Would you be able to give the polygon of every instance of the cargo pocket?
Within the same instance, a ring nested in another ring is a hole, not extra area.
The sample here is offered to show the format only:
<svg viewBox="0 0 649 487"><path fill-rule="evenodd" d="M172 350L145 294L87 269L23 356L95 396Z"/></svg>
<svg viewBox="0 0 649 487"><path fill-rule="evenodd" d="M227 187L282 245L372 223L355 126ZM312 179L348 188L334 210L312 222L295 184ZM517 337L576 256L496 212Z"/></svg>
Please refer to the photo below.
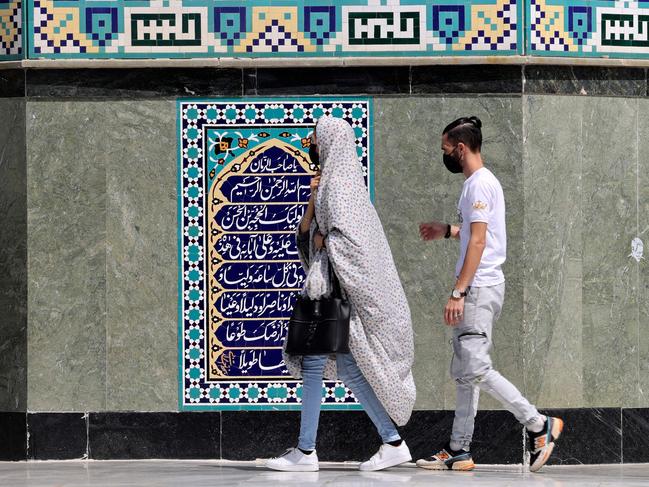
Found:
<svg viewBox="0 0 649 487"><path fill-rule="evenodd" d="M488 371L491 366L491 360L489 354L489 341L486 332L468 331L460 334L457 338L457 353L460 357L461 366L457 367L456 371L461 374L461 378L471 381L480 380L484 374Z"/></svg>

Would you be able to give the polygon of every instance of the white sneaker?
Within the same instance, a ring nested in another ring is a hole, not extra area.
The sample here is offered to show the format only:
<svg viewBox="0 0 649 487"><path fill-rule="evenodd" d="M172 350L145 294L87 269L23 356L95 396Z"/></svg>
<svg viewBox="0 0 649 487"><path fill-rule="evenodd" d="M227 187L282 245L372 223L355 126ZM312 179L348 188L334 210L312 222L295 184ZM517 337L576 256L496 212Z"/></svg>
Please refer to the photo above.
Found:
<svg viewBox="0 0 649 487"><path fill-rule="evenodd" d="M371 457L368 461L361 463L360 468L361 471L376 471L399 465L411 461L412 459L409 449L404 441L402 441L401 445L397 447L387 444L383 444L375 455Z"/></svg>
<svg viewBox="0 0 649 487"><path fill-rule="evenodd" d="M266 467L273 470L289 472L317 472L319 469L319 462L315 450L308 455L305 454L297 448L290 448L285 453L278 457L269 459L266 463Z"/></svg>

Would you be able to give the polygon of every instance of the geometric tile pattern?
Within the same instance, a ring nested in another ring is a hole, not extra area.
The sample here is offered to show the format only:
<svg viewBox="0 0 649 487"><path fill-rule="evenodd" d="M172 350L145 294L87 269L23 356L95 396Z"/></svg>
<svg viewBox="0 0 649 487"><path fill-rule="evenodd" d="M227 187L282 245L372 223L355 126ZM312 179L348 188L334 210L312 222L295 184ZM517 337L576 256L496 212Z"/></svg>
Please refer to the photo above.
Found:
<svg viewBox="0 0 649 487"><path fill-rule="evenodd" d="M128 0L25 0L0 0L0 60L20 58L29 43L29 58L81 58L314 57L458 56L508 55L649 58L649 0L309 0ZM25 27L30 43L24 42L22 36L24 17L29 17Z"/></svg>
<svg viewBox="0 0 649 487"><path fill-rule="evenodd" d="M150 0L28 0L31 13L29 28L33 41L29 56L36 58L183 57L390 56L471 55L518 54L522 48L522 2L515 0L318 0L306 2L299 0Z"/></svg>
<svg viewBox="0 0 649 487"><path fill-rule="evenodd" d="M294 231L304 212L309 196L309 182L314 170L308 158L310 137L316 120L324 114L346 119L355 131L358 157L372 195L370 102L367 98L299 99L179 100L178 106L179 174L179 275L180 407L186 409L231 409L296 408L300 404L301 382L291 377L284 365L281 349L287 330L287 322L298 292L302 288L305 276L298 259ZM359 407L351 391L338 381L323 382L323 407L350 409ZM242 11L228 10L219 22L237 21ZM274 14L266 18L272 26Z"/></svg>
<svg viewBox="0 0 649 487"><path fill-rule="evenodd" d="M0 60L7 60L22 58L22 24L23 20L22 15L22 0L0 0Z"/></svg>
<svg viewBox="0 0 649 487"><path fill-rule="evenodd" d="M527 45L529 54L539 56L614 57L644 58L649 57L649 0L626 1L622 0L615 1L559 0L528 0L528 36Z"/></svg>

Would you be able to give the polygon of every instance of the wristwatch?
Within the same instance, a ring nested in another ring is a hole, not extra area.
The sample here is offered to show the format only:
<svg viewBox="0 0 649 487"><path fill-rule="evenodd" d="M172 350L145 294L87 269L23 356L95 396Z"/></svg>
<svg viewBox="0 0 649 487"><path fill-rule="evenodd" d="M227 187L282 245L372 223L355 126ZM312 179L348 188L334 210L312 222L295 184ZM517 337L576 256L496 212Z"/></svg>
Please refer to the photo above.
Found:
<svg viewBox="0 0 649 487"><path fill-rule="evenodd" d="M447 224L447 229L446 233L444 237L445 239L449 239L451 236L451 230L452 228L450 224Z"/></svg>
<svg viewBox="0 0 649 487"><path fill-rule="evenodd" d="M469 289L470 291L470 287L466 287L468 288L464 291L462 291L462 292L457 289L453 289L451 296L455 299L460 299L466 297L468 294Z"/></svg>

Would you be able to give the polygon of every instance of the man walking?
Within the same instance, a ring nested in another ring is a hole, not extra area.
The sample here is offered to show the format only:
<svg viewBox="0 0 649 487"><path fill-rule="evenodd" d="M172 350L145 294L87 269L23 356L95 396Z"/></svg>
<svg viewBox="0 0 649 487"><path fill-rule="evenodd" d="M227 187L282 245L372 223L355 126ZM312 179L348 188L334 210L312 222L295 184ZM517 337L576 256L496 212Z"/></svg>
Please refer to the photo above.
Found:
<svg viewBox="0 0 649 487"><path fill-rule="evenodd" d="M453 122L444 129L442 139L443 161L448 171L465 174L465 180L458 206L460 227L438 222L420 224L420 233L423 240L433 240L452 237L460 240L460 254L456 268L456 280L444 312L445 323L453 328L453 357L450 371L456 383L457 401L451 439L443 449L430 457L416 461L419 467L430 469L471 470L475 467L470 450L480 390L485 391L496 399L527 428L530 442L530 470L535 473L546 463L563 428L562 419L542 415L522 395L518 389L493 368L490 353L492 342L492 329L501 312L505 293L505 279L501 267L506 258L505 202L501 185L492 172L484 166L481 154L482 137L480 120L476 117L464 117Z"/></svg>

